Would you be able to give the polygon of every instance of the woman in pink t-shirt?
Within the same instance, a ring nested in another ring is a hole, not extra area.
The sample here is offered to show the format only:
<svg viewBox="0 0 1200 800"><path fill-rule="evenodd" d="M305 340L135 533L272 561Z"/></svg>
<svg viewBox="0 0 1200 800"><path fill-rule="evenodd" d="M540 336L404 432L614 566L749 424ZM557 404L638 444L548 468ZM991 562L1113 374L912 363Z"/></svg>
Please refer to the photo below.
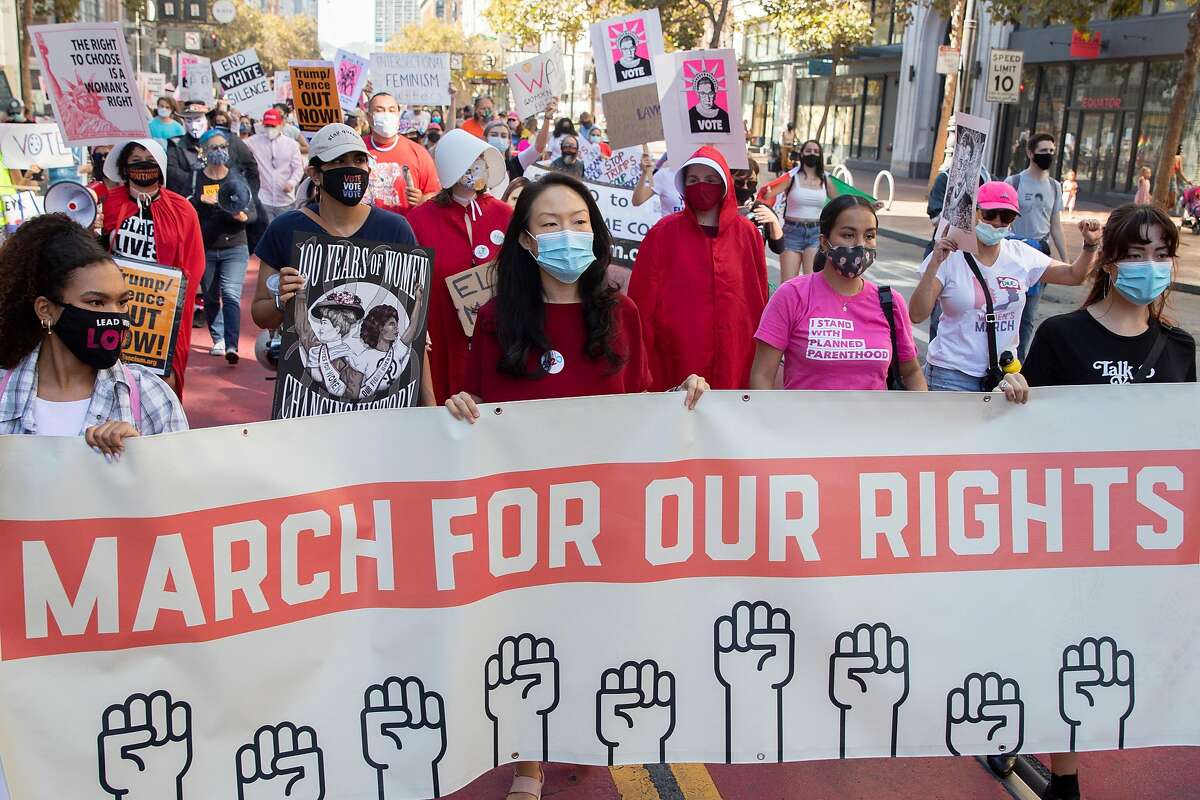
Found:
<svg viewBox="0 0 1200 800"><path fill-rule="evenodd" d="M757 347L751 374L751 389L773 389L780 359L784 357L784 384L787 389L882 390L889 388L889 370L893 370L893 381L910 390L928 390L919 363L905 302L898 292L891 292L894 336L886 315L879 287L860 277L874 262L876 254L877 218L870 202L859 196L842 195L827 203L820 216L820 250L816 257L818 271L784 282L768 302L756 333Z"/></svg>

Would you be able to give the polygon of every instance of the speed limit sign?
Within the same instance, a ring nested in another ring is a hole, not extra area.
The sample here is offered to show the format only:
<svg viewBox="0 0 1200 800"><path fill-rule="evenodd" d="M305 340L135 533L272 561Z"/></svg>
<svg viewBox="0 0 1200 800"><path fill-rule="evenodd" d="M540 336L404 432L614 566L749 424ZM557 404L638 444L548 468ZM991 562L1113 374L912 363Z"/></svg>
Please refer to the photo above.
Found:
<svg viewBox="0 0 1200 800"><path fill-rule="evenodd" d="M1023 62L1023 51L991 49L989 56L989 67L986 80L986 101L998 103L1019 103L1022 66Z"/></svg>

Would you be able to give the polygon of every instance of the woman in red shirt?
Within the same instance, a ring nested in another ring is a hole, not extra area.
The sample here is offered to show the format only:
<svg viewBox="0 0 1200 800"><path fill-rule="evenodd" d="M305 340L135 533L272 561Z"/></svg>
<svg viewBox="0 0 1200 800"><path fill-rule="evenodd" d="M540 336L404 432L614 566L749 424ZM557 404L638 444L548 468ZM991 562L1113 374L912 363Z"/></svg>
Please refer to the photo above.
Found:
<svg viewBox="0 0 1200 800"><path fill-rule="evenodd" d="M463 389L470 340L453 302L447 279L461 274L463 289L478 288L478 280L473 282L463 273L496 260L512 213L510 206L487 193L488 188L503 183L507 175L502 155L485 141L460 130L452 130L440 139L435 155L435 163L443 189L430 201L418 205L409 212L407 218L419 242L434 251L434 272L427 328L432 346L429 360L434 393L439 403Z"/></svg>
<svg viewBox="0 0 1200 800"><path fill-rule="evenodd" d="M480 309L467 365L465 389L444 402L453 417L473 423L479 419L478 403L645 392L652 384L637 307L606 278L611 255L611 239L598 206L582 182L561 173L549 173L523 190L499 254L496 296ZM509 800L539 800L544 777L539 762L518 762ZM708 386L703 377L692 375L677 389L686 391L685 406L692 410Z"/></svg>
<svg viewBox="0 0 1200 800"><path fill-rule="evenodd" d="M104 201L102 233L107 238L110 251L117 257L153 262L183 271L187 289L178 313L180 320L170 375L162 376L182 401L185 374L190 346L195 296L200 290L206 267L204 243L196 211L187 199L165 188L166 156L161 146L154 139L138 139L116 144L106 157L103 169L104 175L109 181L121 184L109 191Z"/></svg>

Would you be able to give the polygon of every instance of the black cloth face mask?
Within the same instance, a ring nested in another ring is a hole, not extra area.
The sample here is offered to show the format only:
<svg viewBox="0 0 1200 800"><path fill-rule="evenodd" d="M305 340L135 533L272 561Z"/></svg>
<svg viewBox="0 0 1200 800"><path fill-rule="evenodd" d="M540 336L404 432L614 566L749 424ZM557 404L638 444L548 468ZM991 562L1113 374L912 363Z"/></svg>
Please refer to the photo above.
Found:
<svg viewBox="0 0 1200 800"><path fill-rule="evenodd" d="M89 367L99 370L111 368L116 364L121 352L125 335L130 323L127 313L95 311L71 305L62 305L63 311L51 329L73 355Z"/></svg>
<svg viewBox="0 0 1200 800"><path fill-rule="evenodd" d="M1053 154L1045 153L1040 153L1033 156L1033 161L1040 169L1047 170L1052 166Z"/></svg>
<svg viewBox="0 0 1200 800"><path fill-rule="evenodd" d="M326 170L322 174L321 187L326 196L344 205L351 206L358 205L364 197L368 183L369 171L356 167L340 167Z"/></svg>

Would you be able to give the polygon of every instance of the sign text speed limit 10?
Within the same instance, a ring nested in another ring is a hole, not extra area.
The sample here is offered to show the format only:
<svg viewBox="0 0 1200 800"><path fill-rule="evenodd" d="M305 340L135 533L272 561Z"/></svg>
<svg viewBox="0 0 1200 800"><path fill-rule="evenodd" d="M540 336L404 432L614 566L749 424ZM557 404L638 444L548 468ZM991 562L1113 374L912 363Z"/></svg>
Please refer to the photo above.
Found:
<svg viewBox="0 0 1200 800"><path fill-rule="evenodd" d="M992 49L989 55L989 65L986 82L986 102L1015 103L1019 101L1023 55L1023 51Z"/></svg>

